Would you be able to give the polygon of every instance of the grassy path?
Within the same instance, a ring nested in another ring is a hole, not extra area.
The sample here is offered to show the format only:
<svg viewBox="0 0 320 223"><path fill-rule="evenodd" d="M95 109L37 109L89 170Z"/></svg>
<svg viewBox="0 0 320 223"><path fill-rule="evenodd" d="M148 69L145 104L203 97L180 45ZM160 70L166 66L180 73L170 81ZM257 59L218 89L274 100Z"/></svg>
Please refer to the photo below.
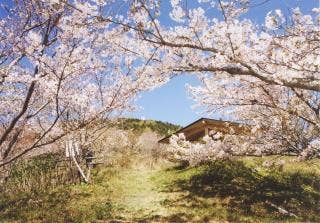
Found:
<svg viewBox="0 0 320 223"><path fill-rule="evenodd" d="M145 218L151 216L163 216L167 215L168 210L161 204L166 198L168 194L160 191L159 185L156 185L154 178L161 170L154 170L142 169L138 170L132 169L134 170L127 170L123 171L119 177L111 180L110 184L115 188L112 198L113 203L115 206L117 213L116 219L121 219L125 220L132 221Z"/></svg>
<svg viewBox="0 0 320 223"><path fill-rule="evenodd" d="M113 205L113 220L110 222L204 222L202 217L206 215L208 212L215 213L211 205L213 201L212 199L202 199L201 204L202 205L194 206L194 200L185 199L191 194L187 191L173 188L176 182L187 180L192 176L202 170L198 169L180 170L172 168L168 169L163 168L154 170L146 169L134 169L124 170L118 175L110 180L109 184L113 189L110 198ZM205 222L217 222L213 220L209 221L207 219ZM221 211L216 205L215 210ZM215 219L219 219L219 214L216 214L217 218Z"/></svg>

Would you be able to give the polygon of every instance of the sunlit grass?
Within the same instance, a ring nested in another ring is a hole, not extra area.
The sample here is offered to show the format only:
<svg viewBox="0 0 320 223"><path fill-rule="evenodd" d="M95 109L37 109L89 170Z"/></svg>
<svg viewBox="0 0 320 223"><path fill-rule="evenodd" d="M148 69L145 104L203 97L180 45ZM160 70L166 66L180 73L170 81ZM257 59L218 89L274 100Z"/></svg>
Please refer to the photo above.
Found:
<svg viewBox="0 0 320 223"><path fill-rule="evenodd" d="M64 186L45 192L41 191L7 195L0 198L0 222L104 222L108 221L119 222L270 222L320 222L320 183L319 160L297 163L290 162L291 158L287 158L286 164L281 168L277 167L267 168L261 166L263 159L259 158L241 158L240 160L228 161L223 162L219 161L197 167L181 168L168 163L156 168L123 169L108 167L98 167L93 173L93 181L90 185L83 184ZM281 213L268 203L274 204L297 215L297 219ZM266 159L274 159L273 156Z"/></svg>

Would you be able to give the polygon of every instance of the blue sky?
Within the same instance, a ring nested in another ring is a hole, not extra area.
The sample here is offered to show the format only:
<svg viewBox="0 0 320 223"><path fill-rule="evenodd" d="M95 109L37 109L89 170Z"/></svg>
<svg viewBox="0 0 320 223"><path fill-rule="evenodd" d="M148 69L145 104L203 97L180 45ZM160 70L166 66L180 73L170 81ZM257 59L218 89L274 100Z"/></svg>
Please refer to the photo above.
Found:
<svg viewBox="0 0 320 223"><path fill-rule="evenodd" d="M200 116L201 111L197 110L191 108L194 103L193 99L188 98L185 86L188 83L192 85L196 85L200 84L196 77L191 75L183 75L174 78L167 84L152 91L142 93L137 101L137 105L143 108L138 111L127 114L126 116L130 117L159 120L177 124L184 126L193 121L201 117L209 117L203 112ZM278 8L286 12L292 8L299 7L304 12L308 12L315 7L319 7L319 0L270 0L261 6L252 9L246 18L250 18L258 24L263 23L265 15L270 11ZM171 23L169 17L166 15L162 15L161 19L164 23L169 24ZM163 7L168 9L170 6L168 1L163 1L164 5ZM213 115L212 118L227 118L217 115ZM264 0L254 1L255 2L261 2Z"/></svg>
<svg viewBox="0 0 320 223"><path fill-rule="evenodd" d="M139 111L128 114L127 116L132 117L146 119L152 119L164 121L176 124L179 124L183 126L192 121L200 117L200 115L196 113L196 111L191 109L191 106L195 103L190 99L188 98L185 86L188 83L192 85L198 85L200 84L196 77L192 75L184 75L176 77L169 82L163 86L155 89L151 91L145 92L141 94L137 101L138 106L142 107Z"/></svg>

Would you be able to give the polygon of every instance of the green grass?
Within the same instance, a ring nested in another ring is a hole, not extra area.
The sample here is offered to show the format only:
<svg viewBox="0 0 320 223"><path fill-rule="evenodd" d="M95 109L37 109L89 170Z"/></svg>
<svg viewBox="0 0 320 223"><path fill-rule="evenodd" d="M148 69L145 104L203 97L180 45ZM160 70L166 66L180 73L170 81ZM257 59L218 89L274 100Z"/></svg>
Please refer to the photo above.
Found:
<svg viewBox="0 0 320 223"><path fill-rule="evenodd" d="M163 191L173 195L164 202L167 206L171 214L163 219L176 222L208 222L213 220L218 221L241 222L303 222L307 221L320 222L320 165L311 162L299 163L287 163L282 171L276 168L272 169L267 169L257 166L256 163L262 163L261 159L246 158L244 162L240 161L228 161L224 162L218 161L195 168L183 169L170 169L165 172L160 172L155 178L158 182L163 184ZM297 215L298 218L289 217L282 214L268 203L272 203L289 211Z"/></svg>
<svg viewBox="0 0 320 223"><path fill-rule="evenodd" d="M93 183L87 185L83 184L79 185L62 186L48 192L34 192L7 195L0 197L0 222L227 222L320 222L320 167L319 160L300 163L286 163L283 169L275 168L269 169L261 167L262 158L245 158L240 161L219 161L197 167L183 169L168 163L155 169L146 168L134 169L117 169L109 167L100 167L93 172ZM268 203L277 205L297 215L298 218L290 217L280 213Z"/></svg>

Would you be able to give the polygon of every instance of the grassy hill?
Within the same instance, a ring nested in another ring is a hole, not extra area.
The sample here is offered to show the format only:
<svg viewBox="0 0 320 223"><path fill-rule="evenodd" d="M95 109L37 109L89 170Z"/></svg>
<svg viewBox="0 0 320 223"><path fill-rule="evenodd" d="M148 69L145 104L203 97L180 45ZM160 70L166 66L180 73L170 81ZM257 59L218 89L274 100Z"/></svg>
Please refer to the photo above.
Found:
<svg viewBox="0 0 320 223"><path fill-rule="evenodd" d="M319 160L315 160L297 164L287 163L282 169L276 168L264 168L260 166L264 159L258 158L244 158L239 160L229 161L218 161L197 167L182 169L171 163L164 162L156 168L146 168L132 169L107 167L101 166L94 170L92 184L76 184L65 186L61 186L48 190L37 190L37 188L29 192L9 194L0 197L0 222L140 222L277 222L320 222L320 167ZM296 215L290 216L278 210L277 207L282 208Z"/></svg>

